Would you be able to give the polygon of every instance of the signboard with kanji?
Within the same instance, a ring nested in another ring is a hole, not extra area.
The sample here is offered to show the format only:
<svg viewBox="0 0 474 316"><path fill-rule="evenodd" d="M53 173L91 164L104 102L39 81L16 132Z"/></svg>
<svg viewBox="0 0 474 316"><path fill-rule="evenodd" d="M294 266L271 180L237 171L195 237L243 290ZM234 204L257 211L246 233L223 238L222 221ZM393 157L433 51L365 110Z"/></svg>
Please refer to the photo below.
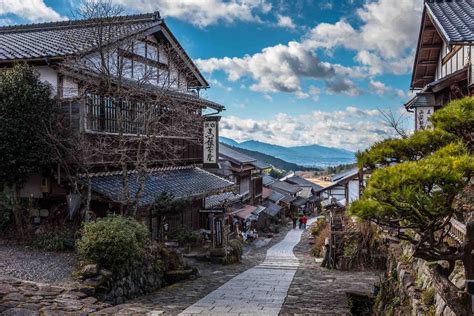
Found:
<svg viewBox="0 0 474 316"><path fill-rule="evenodd" d="M221 117L207 117L204 123L203 132L203 162L205 167L216 167L218 163L218 158L219 154L218 147L218 124Z"/></svg>
<svg viewBox="0 0 474 316"><path fill-rule="evenodd" d="M422 130L427 129L432 127L432 125L430 121L429 122L429 118L433 113L435 108L431 107L416 107L415 110L415 118L416 122L415 123L415 129L418 130Z"/></svg>

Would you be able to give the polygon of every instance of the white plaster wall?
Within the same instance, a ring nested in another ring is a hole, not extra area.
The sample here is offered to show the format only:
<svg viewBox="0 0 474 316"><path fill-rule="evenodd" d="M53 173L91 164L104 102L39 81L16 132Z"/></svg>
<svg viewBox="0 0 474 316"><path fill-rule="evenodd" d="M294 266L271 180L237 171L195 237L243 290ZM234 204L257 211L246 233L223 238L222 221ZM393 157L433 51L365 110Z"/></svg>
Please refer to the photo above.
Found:
<svg viewBox="0 0 474 316"><path fill-rule="evenodd" d="M54 97L57 93L57 86L58 76L57 71L47 66L41 66L36 68L40 76L40 80L51 85L52 89L52 93Z"/></svg>

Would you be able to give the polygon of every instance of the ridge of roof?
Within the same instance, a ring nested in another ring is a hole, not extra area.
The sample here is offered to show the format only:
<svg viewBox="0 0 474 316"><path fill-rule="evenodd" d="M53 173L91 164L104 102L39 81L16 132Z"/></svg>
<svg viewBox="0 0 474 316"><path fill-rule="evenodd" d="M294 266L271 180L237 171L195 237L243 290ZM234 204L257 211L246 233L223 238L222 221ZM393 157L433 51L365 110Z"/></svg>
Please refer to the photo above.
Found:
<svg viewBox="0 0 474 316"><path fill-rule="evenodd" d="M59 29L78 27L91 27L99 22L103 23L112 24L127 22L131 23L138 22L150 22L155 21L159 22L162 21L159 11L156 12L152 13L129 15L124 15L113 17L99 18L68 20L51 22L37 23L25 24L2 26L0 28L0 33L13 33L24 32L41 31Z"/></svg>

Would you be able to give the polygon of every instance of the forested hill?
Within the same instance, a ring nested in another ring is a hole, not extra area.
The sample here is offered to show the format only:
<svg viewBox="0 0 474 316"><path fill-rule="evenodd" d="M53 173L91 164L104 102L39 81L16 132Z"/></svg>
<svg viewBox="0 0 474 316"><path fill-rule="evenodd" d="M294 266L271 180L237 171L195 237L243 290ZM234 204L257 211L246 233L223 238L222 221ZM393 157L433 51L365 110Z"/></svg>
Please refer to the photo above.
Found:
<svg viewBox="0 0 474 316"><path fill-rule="evenodd" d="M288 171L300 171L311 170L318 171L323 170L318 168L311 168L302 166L292 163L286 161L260 152L245 149L233 146L230 146L235 150L242 153L267 163L273 166L278 169ZM226 145L229 146L229 144Z"/></svg>

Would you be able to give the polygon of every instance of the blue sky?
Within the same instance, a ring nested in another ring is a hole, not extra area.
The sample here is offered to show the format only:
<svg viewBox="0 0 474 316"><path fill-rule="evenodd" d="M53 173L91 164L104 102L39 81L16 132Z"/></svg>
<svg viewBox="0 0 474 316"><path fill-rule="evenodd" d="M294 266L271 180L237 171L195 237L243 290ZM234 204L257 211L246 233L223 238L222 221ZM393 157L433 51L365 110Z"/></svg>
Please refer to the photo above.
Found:
<svg viewBox="0 0 474 316"><path fill-rule="evenodd" d="M374 142L390 135L391 131L381 122L377 109L381 108L401 112L402 106L410 97L409 86L413 56L421 17L422 1L399 0L395 6L393 0L192 0L112 0L130 13L160 11L168 25L211 84L211 89L203 93L205 97L222 104L227 107L221 126L221 134L240 141L252 139L283 145L318 144L355 150L364 148ZM70 18L79 2L71 0L32 0L25 4L16 0L0 0L0 24L27 23ZM407 126L411 127L412 117L407 117Z"/></svg>

